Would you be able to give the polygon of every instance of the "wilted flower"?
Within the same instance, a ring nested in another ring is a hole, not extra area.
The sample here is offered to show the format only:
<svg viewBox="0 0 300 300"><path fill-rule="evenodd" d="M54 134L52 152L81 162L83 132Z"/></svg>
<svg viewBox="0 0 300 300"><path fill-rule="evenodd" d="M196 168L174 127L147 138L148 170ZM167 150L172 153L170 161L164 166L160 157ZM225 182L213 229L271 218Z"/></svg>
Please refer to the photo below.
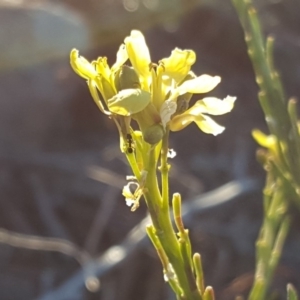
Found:
<svg viewBox="0 0 300 300"><path fill-rule="evenodd" d="M126 204L131 207L131 211L135 211L139 206L139 201L144 192L144 187L147 176L147 171L143 170L141 173L141 177L138 183L137 180L138 179L132 176L127 176L127 180L131 180L123 188L122 194L125 198ZM132 191L134 188L134 192Z"/></svg>
<svg viewBox="0 0 300 300"><path fill-rule="evenodd" d="M121 148L124 152L124 139L129 132L131 119L136 120L143 135L143 140L152 145L157 144L162 138L168 125L171 131L181 130L192 122L196 123L200 129L206 133L217 135L225 129L206 115L221 115L231 111L236 98L228 96L223 100L212 97L208 97L198 101L189 108L189 102L193 94L206 93L214 89L221 79L217 76L203 75L197 77L191 70L191 66L196 62L196 54L191 50L174 49L169 57L162 59L156 64L152 63L150 53L143 35L140 31L133 30L130 36L126 37L117 54L116 63L110 68L105 57L100 57L91 63L79 55L77 50L71 50L71 65L77 74L86 79L92 96L101 111L113 118L119 128L121 139ZM129 58L131 66L124 65ZM100 99L99 92L103 98Z"/></svg>
<svg viewBox="0 0 300 300"><path fill-rule="evenodd" d="M170 280L177 280L176 274L172 265L169 263L166 269L164 269L164 278L165 282L168 282Z"/></svg>
<svg viewBox="0 0 300 300"><path fill-rule="evenodd" d="M135 211L139 206L139 201L142 195L143 195L143 191L142 190L137 182L129 182L128 184L123 187L123 191L122 194L125 198L126 204L127 206L131 207L131 211ZM135 186L136 187L135 192L132 193L131 188L131 186Z"/></svg>
<svg viewBox="0 0 300 300"><path fill-rule="evenodd" d="M172 158L174 158L176 155L176 151L175 151L172 149L168 149L168 152L167 157Z"/></svg>

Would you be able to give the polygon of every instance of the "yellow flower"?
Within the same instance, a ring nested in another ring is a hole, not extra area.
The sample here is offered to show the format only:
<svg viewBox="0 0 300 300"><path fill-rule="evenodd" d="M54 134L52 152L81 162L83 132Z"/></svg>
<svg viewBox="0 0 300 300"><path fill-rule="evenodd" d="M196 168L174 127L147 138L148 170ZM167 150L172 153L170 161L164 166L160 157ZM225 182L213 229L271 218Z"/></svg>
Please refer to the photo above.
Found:
<svg viewBox="0 0 300 300"><path fill-rule="evenodd" d="M220 81L220 77L207 75L195 76L191 69L196 60L196 54L191 50L174 49L169 57L161 59L158 64L154 64L151 60L150 52L143 35L140 31L133 30L129 36L125 38L124 43L119 48L115 64L110 68L105 57L101 57L91 63L79 55L77 50L71 50L71 65L77 74L86 79L92 96L101 111L114 119L123 137L130 132L130 118L134 119L138 123L144 139L148 144L157 144L162 138L168 125L172 131L181 130L192 122L196 123L200 129L206 133L217 135L225 129L213 121L207 114L216 115L225 114L232 110L236 98L228 96L223 100L212 97L205 98L196 102L193 106L189 108L189 103L193 94L206 93L214 89ZM123 65L129 59L131 66ZM99 92L103 99L102 101L99 96Z"/></svg>
<svg viewBox="0 0 300 300"><path fill-rule="evenodd" d="M147 45L146 44L144 36L141 32L136 30L132 30L130 36L126 37L124 41L129 59L133 67L138 74L142 85L142 88L149 91L149 87L151 78L150 68L151 62L150 53Z"/></svg>
<svg viewBox="0 0 300 300"><path fill-rule="evenodd" d="M276 136L271 134L272 135L267 135L257 129L255 129L252 131L252 135L253 137L260 146L267 148L270 152L276 156L278 156L278 142ZM283 144L282 145L283 147Z"/></svg>
<svg viewBox="0 0 300 300"><path fill-rule="evenodd" d="M213 89L220 83L221 79L219 76L211 76L206 74L196 77L190 70L191 65L195 62L196 57L193 51L189 50L181 50L176 48L169 58L160 61L166 68L164 74L172 83L170 88L166 90L164 99L159 107L163 126L166 127L168 123L171 131L178 131L183 129L192 122L195 122L202 131L206 133L216 135L221 133L225 128L219 125L205 114L218 115L229 113L232 109L236 98L228 96L223 101L213 97L205 98L196 102L189 110L188 108L189 102L193 94L204 93L210 92ZM165 97L169 92L169 97Z"/></svg>
<svg viewBox="0 0 300 300"><path fill-rule="evenodd" d="M228 96L223 100L212 97L208 97L198 101L189 109L183 113L172 118L170 125L170 130L175 131L181 130L191 123L191 122L195 122L200 129L204 132L209 134L218 135L224 131L225 127L219 125L213 120L205 114L217 115L221 115L227 113L231 111L234 105L236 98L234 97Z"/></svg>
<svg viewBox="0 0 300 300"><path fill-rule="evenodd" d="M175 114L177 106L177 101L181 96L188 95L188 101L192 94L206 93L214 89L221 80L221 78L217 76L213 77L205 74L185 81L176 88L173 89L170 96L163 104L161 108L162 122L165 126L169 121L170 130L174 131L178 131L183 129L192 122L195 122L203 132L216 135L222 132L225 128L219 125L205 114L219 115L227 113L231 111L233 107L236 98L229 96L222 101L222 100L212 97L205 98L196 102L190 109L184 109L180 114Z"/></svg>
<svg viewBox="0 0 300 300"><path fill-rule="evenodd" d="M178 48L175 48L171 53L170 57L162 59L160 62L164 67L164 74L171 78L175 80L176 83L180 83L186 76L189 72L192 65L195 63L196 59L196 54L191 50L182 50Z"/></svg>

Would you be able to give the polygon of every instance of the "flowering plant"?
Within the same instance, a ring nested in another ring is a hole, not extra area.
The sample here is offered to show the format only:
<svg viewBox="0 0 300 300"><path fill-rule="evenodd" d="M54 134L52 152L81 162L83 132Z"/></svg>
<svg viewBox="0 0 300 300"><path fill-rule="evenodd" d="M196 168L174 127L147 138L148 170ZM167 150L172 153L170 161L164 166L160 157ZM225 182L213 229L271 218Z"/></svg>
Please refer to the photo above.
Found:
<svg viewBox="0 0 300 300"><path fill-rule="evenodd" d="M136 210L139 205L140 197L144 197L153 223L147 227L147 232L157 251L163 266L164 277L169 283L179 299L213 299L213 288L204 286L200 256L196 253L193 257L188 232L184 227L181 217L181 198L179 194L174 194L172 203L174 219L178 232L174 231L169 210L169 198L168 175L169 169L168 158L173 156L175 152L170 150L168 146L169 131L180 131L193 122L205 133L216 135L222 133L225 128L219 125L207 115L220 115L230 112L234 105L235 97L228 96L223 100L213 97L206 97L189 106L192 95L210 92L222 80L217 76L204 75L196 76L191 70L191 66L196 62L196 54L191 50L174 49L169 57L162 59L156 64L151 61L150 53L143 35L140 31L133 30L130 36L126 37L117 54L116 62L110 67L106 57L101 57L90 63L74 49L70 54L71 65L75 72L86 80L92 97L100 110L115 122L119 132L121 150L126 156L134 174L129 177L130 182L123 188L123 194L132 211ZM161 188L159 188L157 176L157 168L161 172ZM133 130L131 125L132 120L137 122L139 130ZM125 64L129 59L131 66ZM157 167L159 159L162 164Z"/></svg>

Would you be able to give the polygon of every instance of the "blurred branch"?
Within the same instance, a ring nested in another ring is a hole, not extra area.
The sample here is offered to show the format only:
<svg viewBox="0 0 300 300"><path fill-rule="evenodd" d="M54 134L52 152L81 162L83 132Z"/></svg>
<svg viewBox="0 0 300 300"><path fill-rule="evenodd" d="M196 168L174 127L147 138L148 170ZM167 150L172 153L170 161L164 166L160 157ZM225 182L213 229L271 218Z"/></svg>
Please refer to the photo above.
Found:
<svg viewBox="0 0 300 300"><path fill-rule="evenodd" d="M0 243L6 244L14 247L34 250L45 251L53 251L62 253L72 257L82 266L86 264L87 262L91 260L90 255L84 251L80 250L77 246L70 242L65 240L54 238L39 237L31 235L27 235L13 232L0 228Z"/></svg>
<svg viewBox="0 0 300 300"><path fill-rule="evenodd" d="M300 185L300 141L297 123L297 115L294 100L287 101L278 71L274 68L273 57L274 38L270 37L265 40L263 36L259 20L255 9L252 4L251 0L232 0L237 12L245 34L245 40L247 44L249 56L251 60L256 76L256 81L260 89L259 96L260 104L265 115L266 122L271 133L277 140L278 155L274 160L278 167L283 170L285 178L289 178L290 184L295 190L299 197L296 201L300 203L299 187Z"/></svg>
<svg viewBox="0 0 300 300"><path fill-rule="evenodd" d="M119 174L103 167L97 166L97 158L100 160L99 152L81 152L67 155L58 153L52 154L47 154L40 152L14 152L4 151L0 153L0 161L3 166L18 167L36 171L40 169L43 169L59 171L63 173L68 173L80 179L87 177L97 181L94 185L89 186L89 190L85 185L83 188L93 195L99 194L99 186L98 181L104 184L118 188L122 188L126 182L125 178ZM78 186L73 184L73 188L78 188Z"/></svg>
<svg viewBox="0 0 300 300"><path fill-rule="evenodd" d="M104 231L108 222L111 217L117 202L117 197L121 192L117 189L110 186L101 199L101 203L99 203L99 206L95 215L94 220L88 233L85 242L84 249L92 255L96 254L98 244L102 237Z"/></svg>
<svg viewBox="0 0 300 300"><path fill-rule="evenodd" d="M253 136L260 145L269 150L258 150L257 156L267 173L266 184L264 190L264 219L256 245L256 266L254 282L248 298L250 300L264 300L267 294L282 253L283 248L289 229L290 219L288 215L288 208L293 200L300 209L300 140L296 102L292 99L287 101L280 77L274 65L273 58L274 37L264 38L257 13L251 0L232 0L243 28L249 56L252 62L256 77L256 81L260 90L258 96L271 136L266 136L257 130L253 132Z"/></svg>
<svg viewBox="0 0 300 300"><path fill-rule="evenodd" d="M266 185L264 191L264 218L256 245L256 271L253 285L248 300L264 300L266 296L269 287L272 281L274 273L278 265L279 260L281 256L285 240L289 230L290 219L287 215L287 202L284 193L284 188L282 182L279 180L274 180L272 172L269 170Z"/></svg>
<svg viewBox="0 0 300 300"><path fill-rule="evenodd" d="M47 230L47 235L58 237L65 240L69 240L70 236L65 227L61 222L57 216L54 211L54 204L50 196L46 193L45 188L41 179L37 174L31 173L33 174L28 174L28 179L32 186L32 192L34 195L34 197L39 214L39 216Z"/></svg>

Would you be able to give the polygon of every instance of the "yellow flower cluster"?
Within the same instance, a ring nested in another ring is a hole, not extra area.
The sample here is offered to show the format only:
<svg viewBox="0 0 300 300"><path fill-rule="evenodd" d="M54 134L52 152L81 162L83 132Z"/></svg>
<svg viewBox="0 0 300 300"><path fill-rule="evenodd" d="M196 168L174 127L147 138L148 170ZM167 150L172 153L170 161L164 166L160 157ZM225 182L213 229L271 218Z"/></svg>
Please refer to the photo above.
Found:
<svg viewBox="0 0 300 300"><path fill-rule="evenodd" d="M161 140L167 126L173 131L182 130L193 121L205 133L216 135L222 133L224 128L211 119L207 114L214 115L221 115L231 111L236 98L228 96L223 100L213 97L209 97L196 101L194 105L189 108L189 102L193 94L206 93L214 89L221 79L217 76L203 75L197 77L191 70L191 66L196 62L196 54L191 50L174 49L169 57L162 59L155 65L151 60L151 56L143 35L140 31L133 30L130 36L126 37L117 54L116 62L110 68L105 57L101 57L90 63L75 50L71 50L71 65L77 74L86 79L93 99L102 112L114 119L122 136L125 137L130 131L130 123L132 118L137 122L145 140L148 144L156 144ZM129 60L132 66L124 65Z"/></svg>

